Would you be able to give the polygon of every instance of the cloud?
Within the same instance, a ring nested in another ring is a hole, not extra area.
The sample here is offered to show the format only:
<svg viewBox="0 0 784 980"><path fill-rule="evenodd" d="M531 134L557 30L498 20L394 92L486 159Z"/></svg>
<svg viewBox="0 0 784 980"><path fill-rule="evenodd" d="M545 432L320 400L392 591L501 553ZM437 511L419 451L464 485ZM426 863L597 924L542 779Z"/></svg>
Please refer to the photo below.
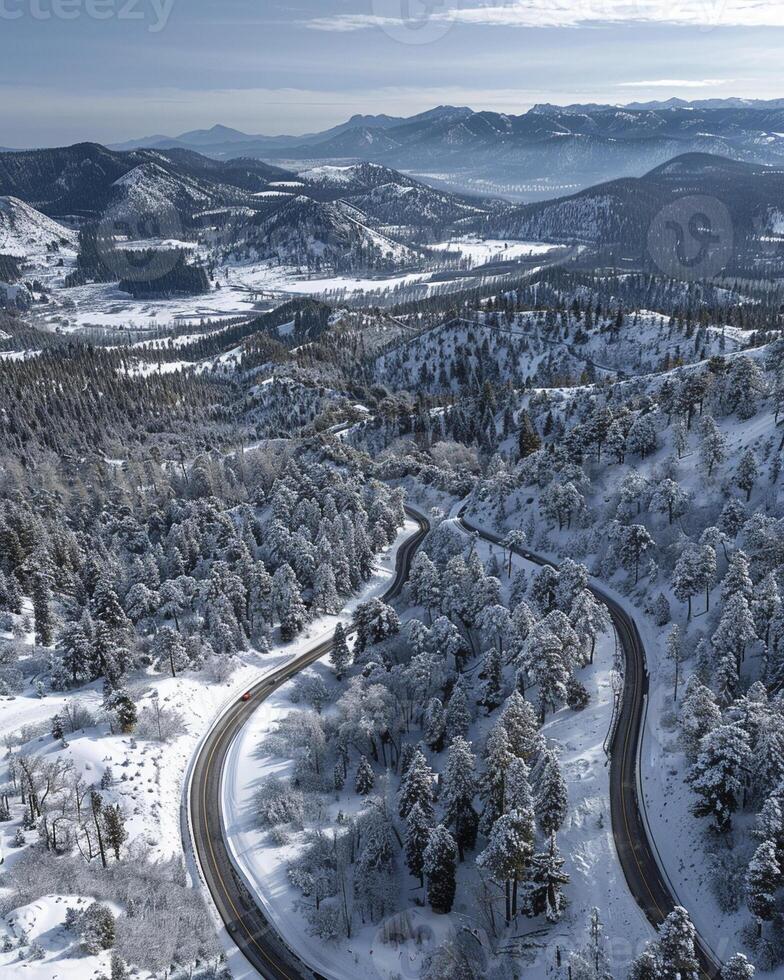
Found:
<svg viewBox="0 0 784 980"><path fill-rule="evenodd" d="M696 89L713 88L733 84L736 79L714 79L662 79L620 82L617 87L626 88L653 88L676 89Z"/></svg>
<svg viewBox="0 0 784 980"><path fill-rule="evenodd" d="M476 26L516 28L574 28L616 24L653 24L702 28L725 27L784 27L784 4L779 0L510 0L506 3L485 3L471 6L451 0L410 0L410 16L403 16L404 0L373 0L373 14L351 13L311 19L306 23L311 29L332 32L348 32L378 28L385 30L404 28L416 21L445 22Z"/></svg>

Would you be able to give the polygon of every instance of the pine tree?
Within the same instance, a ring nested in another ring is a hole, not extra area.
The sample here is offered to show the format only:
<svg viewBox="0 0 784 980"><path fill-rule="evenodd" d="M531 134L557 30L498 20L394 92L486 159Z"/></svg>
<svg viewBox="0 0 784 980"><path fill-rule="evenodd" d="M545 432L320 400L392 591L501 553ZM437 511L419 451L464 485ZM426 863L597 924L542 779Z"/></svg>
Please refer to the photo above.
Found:
<svg viewBox="0 0 784 980"><path fill-rule="evenodd" d="M538 685L537 697L540 724L544 723L548 707L554 711L558 704L563 702L567 696L567 683L570 673L567 665L564 661L564 649L561 641L556 634L547 628L544 621L531 633L527 645L527 653L528 668L534 684Z"/></svg>
<svg viewBox="0 0 784 980"><path fill-rule="evenodd" d="M136 725L138 716L135 703L127 692L121 689L115 689L110 691L104 701L104 707L107 711L112 712L116 715L122 733L131 733Z"/></svg>
<svg viewBox="0 0 784 980"><path fill-rule="evenodd" d="M700 970L695 951L695 930L686 909L677 905L667 917L660 930L657 944L660 975L664 980L698 980Z"/></svg>
<svg viewBox="0 0 784 980"><path fill-rule="evenodd" d="M355 792L361 795L368 795L374 787L375 777L371 766L364 754L360 760L355 779Z"/></svg>
<svg viewBox="0 0 784 980"><path fill-rule="evenodd" d="M513 811L503 815L495 822L486 849L477 857L477 864L486 871L498 882L504 884L506 904L506 922L510 923L517 914L518 885L524 878L533 856L534 824L532 812Z"/></svg>
<svg viewBox="0 0 784 980"><path fill-rule="evenodd" d="M677 703L683 653L680 628L676 625L673 625L667 639L666 648L666 653L667 659L673 663L675 676L674 685L674 701Z"/></svg>
<svg viewBox="0 0 784 980"><path fill-rule="evenodd" d="M611 622L607 608L604 604L598 601L588 589L583 589L575 598L571 606L570 621L581 641L589 646L589 663L593 663L594 659L596 642L599 635L609 629Z"/></svg>
<svg viewBox="0 0 784 980"><path fill-rule="evenodd" d="M462 674L455 684L446 709L446 730L451 738L467 736L471 725L472 717L463 679Z"/></svg>
<svg viewBox="0 0 784 980"><path fill-rule="evenodd" d="M492 648L485 653L483 668L485 678L482 689L481 704L485 706L488 716L502 703L503 675L503 666L501 653L496 648Z"/></svg>
<svg viewBox="0 0 784 980"><path fill-rule="evenodd" d="M335 628L332 648L330 652L330 661L335 670L336 674L338 680L342 680L344 674L351 662L351 655L346 638L345 630L342 624L338 623Z"/></svg>
<svg viewBox="0 0 784 980"><path fill-rule="evenodd" d="M755 852L748 867L745 884L748 908L757 920L759 933L761 936L763 922L772 920L776 911L775 893L784 885L784 878L777 856L775 842L768 840L761 843Z"/></svg>
<svg viewBox="0 0 784 980"><path fill-rule="evenodd" d="M655 945L649 945L631 964L628 976L628 980L660 980L661 975L657 958Z"/></svg>
<svg viewBox="0 0 784 980"><path fill-rule="evenodd" d="M733 498L727 502L722 510L719 520L719 528L730 538L734 540L747 520L748 516L745 506L739 499Z"/></svg>
<svg viewBox="0 0 784 980"><path fill-rule="evenodd" d="M709 478L711 477L715 466L725 461L727 454L727 441L718 428L714 419L708 415L704 415L700 424L702 439L700 450L700 458Z"/></svg>
<svg viewBox="0 0 784 980"><path fill-rule="evenodd" d="M171 627L163 626L156 635L154 645L156 664L159 670L169 670L172 677L176 677L178 671L186 668L189 662L186 648L181 635Z"/></svg>
<svg viewBox="0 0 784 980"><path fill-rule="evenodd" d="M433 911L444 914L449 913L453 906L456 889L456 866L458 854L457 844L445 826L439 825L431 832L423 858L423 869L427 879L427 888L428 900Z"/></svg>
<svg viewBox="0 0 784 980"><path fill-rule="evenodd" d="M500 722L506 732L510 750L513 754L531 764L542 749L543 740L533 707L518 691L514 691L505 702L500 718Z"/></svg>
<svg viewBox="0 0 784 980"><path fill-rule="evenodd" d="M93 614L95 619L110 630L113 641L120 646L133 631L132 626L125 613L114 590L102 578L97 581L93 598Z"/></svg>
<svg viewBox="0 0 784 980"><path fill-rule="evenodd" d="M752 581L749 572L749 561L747 555L739 549L731 555L722 585L721 595L725 602L735 595L740 594L750 603L753 597L754 590Z"/></svg>
<svg viewBox="0 0 784 980"><path fill-rule="evenodd" d="M341 604L337 590L334 572L328 564L321 564L316 572L313 589L312 604L314 608L327 614L335 614L341 609Z"/></svg>
<svg viewBox="0 0 784 980"><path fill-rule="evenodd" d="M408 815L404 847L406 863L410 873L420 879L420 886L424 886L424 856L432 830L432 819L428 817L418 804L414 804Z"/></svg>
<svg viewBox="0 0 784 980"><path fill-rule="evenodd" d="M489 836L495 823L504 812L506 774L510 763L515 757L511 751L509 741L504 726L498 721L488 735L484 756L485 768L480 780L480 797L483 803L480 828L484 836Z"/></svg>
<svg viewBox="0 0 784 980"><path fill-rule="evenodd" d="M68 676L73 687L91 675L90 662L92 655L92 645L93 627L89 614L85 613L77 623L70 623L61 631L58 645L63 669Z"/></svg>
<svg viewBox="0 0 784 980"><path fill-rule="evenodd" d="M621 565L628 570L634 572L634 580L635 586L639 581L639 569L642 556L656 544L644 525L616 525L612 535L614 551Z"/></svg>
<svg viewBox="0 0 784 980"><path fill-rule="evenodd" d="M477 789L475 774L476 761L469 743L459 735L453 741L449 748L443 779L444 825L452 829L459 851L460 862L464 860L465 849L472 849L476 842L479 821L473 802Z"/></svg>
<svg viewBox="0 0 784 980"><path fill-rule="evenodd" d="M422 752L417 750L411 760L405 774L402 779L398 800L398 811L401 818L405 820L413 807L417 804L432 823L433 813L433 792L434 774Z"/></svg>
<svg viewBox="0 0 784 980"><path fill-rule="evenodd" d="M567 786L562 774L560 764L556 753L552 750L547 750L540 771L536 808L537 820L542 831L547 837L556 833L561 829L568 814L569 803Z"/></svg>
<svg viewBox="0 0 784 980"><path fill-rule="evenodd" d="M124 960L117 954L113 952L111 960L111 973L110 980L130 980L130 974Z"/></svg>
<svg viewBox="0 0 784 980"><path fill-rule="evenodd" d="M686 751L692 758L696 758L702 739L721 723L721 712L712 691L699 681L696 676L691 676L688 682L681 707L681 731Z"/></svg>
<svg viewBox="0 0 784 980"><path fill-rule="evenodd" d="M687 603L689 621L692 616L692 599L701 587L701 579L702 569L699 552L695 545L685 547L674 567L672 582L674 595L679 601Z"/></svg>
<svg viewBox="0 0 784 980"><path fill-rule="evenodd" d="M284 564L275 571L272 588L275 606L281 625L281 637L284 642L290 642L301 632L307 621L307 612L302 597L298 581L294 572L290 565Z"/></svg>
<svg viewBox="0 0 784 980"><path fill-rule="evenodd" d="M777 582L775 575L771 572L761 581L755 590L751 606L757 634L767 648L770 643L771 627L780 613L782 605Z"/></svg>
<svg viewBox="0 0 784 980"><path fill-rule="evenodd" d="M557 846L555 833L550 837L550 844L546 851L534 855L531 861L530 879L526 886L527 904L531 915L537 916L544 914L548 922L554 923L560 919L565 907L565 900L561 888L570 882L570 877L563 869L564 863Z"/></svg>
<svg viewBox="0 0 784 980"><path fill-rule="evenodd" d="M120 849L128 838L123 815L119 805L108 805L103 807L102 813L104 826L104 835L107 846L113 850L116 860L120 861Z"/></svg>
<svg viewBox="0 0 784 980"><path fill-rule="evenodd" d="M431 624L432 622L432 611L440 606L440 592L441 588L440 575L437 568L425 552L419 551L412 564L409 579L409 588L413 604L421 606L427 610Z"/></svg>
<svg viewBox="0 0 784 980"><path fill-rule="evenodd" d="M739 675L747 646L757 637L752 615L746 598L739 592L732 595L725 602L722 616L717 629L711 638L711 643L718 659L730 654L734 657L737 674Z"/></svg>
<svg viewBox="0 0 784 980"><path fill-rule="evenodd" d="M428 704L425 715L424 728L424 739L428 747L434 752L440 752L444 746L446 731L446 714L439 698L432 698Z"/></svg>
<svg viewBox="0 0 784 980"><path fill-rule="evenodd" d="M51 646L53 638L53 622L50 608L51 594L49 583L46 574L38 571L33 577L32 590L32 601L34 614L36 641L41 646Z"/></svg>
<svg viewBox="0 0 784 980"><path fill-rule="evenodd" d="M721 980L752 980L756 971L754 966L749 962L745 955L737 953L724 964L721 971Z"/></svg>
<svg viewBox="0 0 784 980"><path fill-rule="evenodd" d="M735 481L737 486L746 492L746 503L750 501L751 495L757 478L759 474L759 467L754 453L749 447L743 454L739 462Z"/></svg>
<svg viewBox="0 0 784 980"><path fill-rule="evenodd" d="M726 832L731 828L731 819L741 802L746 775L751 762L751 750L748 735L739 724L719 726L703 738L697 760L688 775L687 780L699 798L692 808L696 816L713 816L719 831Z"/></svg>
<svg viewBox="0 0 784 980"><path fill-rule="evenodd" d="M56 741L61 741L64 737L64 729L62 717L58 714L55 714L51 721L50 731L53 739Z"/></svg>

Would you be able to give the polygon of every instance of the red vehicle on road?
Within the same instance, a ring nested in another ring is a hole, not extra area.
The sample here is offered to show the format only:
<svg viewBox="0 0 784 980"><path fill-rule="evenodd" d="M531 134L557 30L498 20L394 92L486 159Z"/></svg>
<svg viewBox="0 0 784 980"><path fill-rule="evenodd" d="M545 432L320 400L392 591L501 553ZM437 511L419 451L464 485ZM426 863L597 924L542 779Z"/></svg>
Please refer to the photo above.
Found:
<svg viewBox="0 0 784 980"><path fill-rule="evenodd" d="M242 695L241 700L243 702L249 702L251 699L251 692L247 692Z"/></svg>

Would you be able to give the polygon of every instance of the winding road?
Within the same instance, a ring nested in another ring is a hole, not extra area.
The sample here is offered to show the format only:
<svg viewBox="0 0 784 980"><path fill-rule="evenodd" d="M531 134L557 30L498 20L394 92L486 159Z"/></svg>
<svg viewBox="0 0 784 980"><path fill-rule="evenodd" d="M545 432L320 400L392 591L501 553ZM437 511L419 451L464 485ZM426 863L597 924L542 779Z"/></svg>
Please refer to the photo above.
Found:
<svg viewBox="0 0 784 980"><path fill-rule="evenodd" d="M619 603L598 587L591 585L590 590L608 608L625 656L624 685L621 710L610 746L610 796L612 827L616 848L624 875L633 897L654 927L659 927L678 902L658 863L638 788L639 760L649 687L644 646L634 620ZM715 978L720 973L721 965L706 942L697 934L696 949L702 975L707 978ZM457 517L457 523L466 533L479 536L503 547L501 537L471 524L465 517L465 507ZM533 563L541 566L554 564L526 549L514 548L515 553Z"/></svg>
<svg viewBox="0 0 784 980"><path fill-rule="evenodd" d="M190 835L202 876L221 918L233 940L249 962L267 980L320 979L288 948L252 897L236 870L225 841L221 802L221 784L224 762L233 740L262 702L291 677L329 652L333 642L329 638L302 655L263 677L250 691L250 700L236 702L222 715L203 741L192 766L187 801L190 820ZM399 595L408 577L413 559L429 529L429 522L420 514L407 508L407 516L418 524L418 531L405 541L398 550L394 582L381 598L387 602Z"/></svg>
<svg viewBox="0 0 784 980"><path fill-rule="evenodd" d="M234 942L258 973L269 980L322 980L288 948L249 892L235 868L224 837L221 802L221 772L231 743L263 700L294 675L329 652L332 640L326 640L291 662L263 677L250 691L250 701L238 701L221 716L202 743L193 764L188 793L190 835L202 877ZM610 788L612 825L617 852L630 892L651 923L657 928L678 903L658 864L638 790L639 758L649 685L644 648L635 622L622 606L600 589L592 585L593 594L608 607L626 660L622 706L611 744ZM387 602L401 593L415 555L430 528L427 519L408 507L407 514L420 529L399 548L394 582L382 598ZM707 944L697 936L697 952L703 977L711 979L718 975L721 966ZM471 524L465 517L465 506L455 522L468 535L476 535L502 547L501 537ZM540 566L553 563L525 549L513 549L518 555Z"/></svg>

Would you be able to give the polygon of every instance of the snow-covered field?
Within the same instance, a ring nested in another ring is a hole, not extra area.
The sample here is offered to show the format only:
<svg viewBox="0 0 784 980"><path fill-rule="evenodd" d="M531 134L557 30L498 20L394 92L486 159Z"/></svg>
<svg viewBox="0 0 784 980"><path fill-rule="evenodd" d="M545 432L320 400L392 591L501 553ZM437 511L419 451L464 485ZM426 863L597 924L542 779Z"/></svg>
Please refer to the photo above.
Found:
<svg viewBox="0 0 784 980"><path fill-rule="evenodd" d="M522 242L510 240L501 240L483 239L467 236L435 244L429 247L437 251L459 252L463 256L470 259L475 266L492 262L505 261L510 261L524 257L545 255L553 251L555 247L551 244L535 242Z"/></svg>

